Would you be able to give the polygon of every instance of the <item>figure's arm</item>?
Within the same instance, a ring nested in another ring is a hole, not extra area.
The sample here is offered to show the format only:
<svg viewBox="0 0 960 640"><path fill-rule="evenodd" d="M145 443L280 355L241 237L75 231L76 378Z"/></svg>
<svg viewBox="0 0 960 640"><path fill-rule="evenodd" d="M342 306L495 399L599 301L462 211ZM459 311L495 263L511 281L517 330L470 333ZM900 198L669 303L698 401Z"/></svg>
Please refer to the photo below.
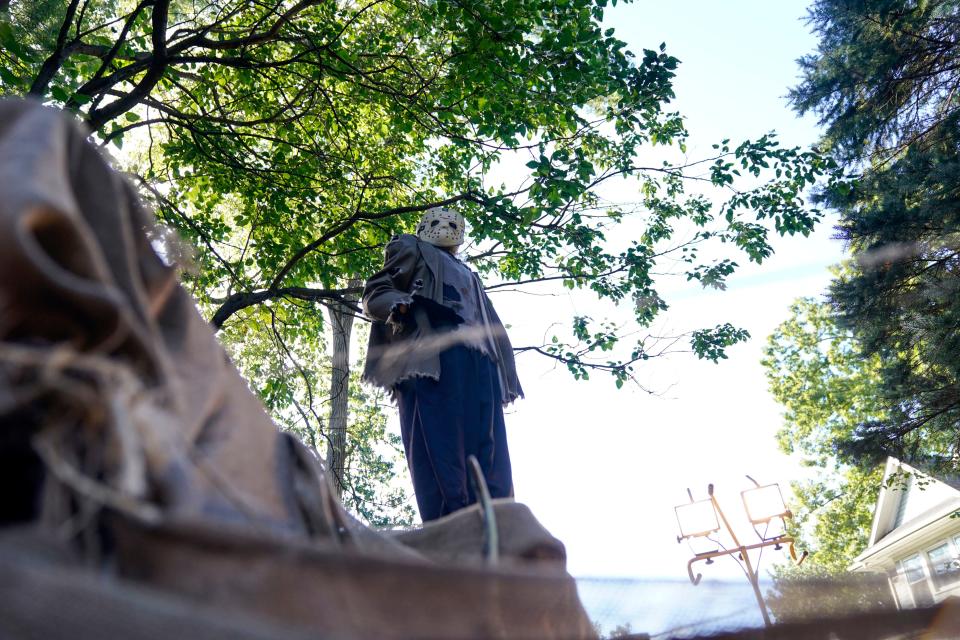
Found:
<svg viewBox="0 0 960 640"><path fill-rule="evenodd" d="M368 279L362 295L363 308L367 316L373 319L393 325L403 325L401 316L405 315L413 301L411 290L411 281L420 254L415 236L403 234L395 237L387 244L385 261L383 268Z"/></svg>

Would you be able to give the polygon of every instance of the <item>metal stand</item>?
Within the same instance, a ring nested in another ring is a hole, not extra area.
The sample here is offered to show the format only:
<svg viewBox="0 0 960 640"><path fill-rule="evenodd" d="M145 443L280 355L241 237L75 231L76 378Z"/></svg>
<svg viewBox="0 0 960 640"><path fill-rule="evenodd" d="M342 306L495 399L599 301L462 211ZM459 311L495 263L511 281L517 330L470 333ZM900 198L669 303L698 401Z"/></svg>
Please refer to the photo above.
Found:
<svg viewBox="0 0 960 640"><path fill-rule="evenodd" d="M750 561L749 551L770 546L780 547L787 544L790 555L794 562L799 565L807 556L806 551L798 558L794 544L794 539L786 535L782 535L750 545L742 545L734 532L714 495L714 488L711 483L708 487L708 493L713 506L729 536L733 541L735 547L725 550L695 554L693 558L688 561L688 574L692 584L698 585L702 578L702 574L693 572L693 565L697 562L704 561L708 564L712 563L713 558L730 556L737 553L744 564L744 571L752 587L766 627L771 627L770 615L760 589L757 570ZM684 538L677 538L680 543Z"/></svg>

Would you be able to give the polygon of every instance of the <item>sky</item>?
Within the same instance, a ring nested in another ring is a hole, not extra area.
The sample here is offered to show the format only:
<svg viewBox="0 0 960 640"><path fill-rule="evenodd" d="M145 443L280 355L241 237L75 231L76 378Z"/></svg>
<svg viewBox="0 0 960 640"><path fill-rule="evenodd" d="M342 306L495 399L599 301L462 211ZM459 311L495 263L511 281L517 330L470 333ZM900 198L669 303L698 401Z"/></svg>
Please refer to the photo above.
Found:
<svg viewBox="0 0 960 640"><path fill-rule="evenodd" d="M676 542L677 530L673 507L686 501L688 486L697 498L706 498L707 483L714 483L719 501L741 536L748 532L739 493L751 486L747 473L763 484L777 482L784 488L804 474L798 463L778 452L774 436L781 424L781 409L769 395L760 361L767 336L787 317L789 304L800 296L820 296L829 281L828 267L842 259L842 245L833 239L829 219L810 237L776 239L776 254L760 267L746 264L730 279L728 291L708 291L690 284L668 285L665 296L672 305L657 328L680 331L728 322L750 330L752 340L729 350L729 359L715 365L686 354L646 362L637 374L641 384L658 392L652 395L629 385L618 391L604 374L580 383L547 359L531 354L520 355L517 364L527 397L510 408L506 419L517 495L567 548L569 569L575 576L685 579L689 548ZM666 2L641 1L608 9L606 21L635 53L666 43L668 52L682 60L675 83L676 99L673 106L687 117L691 158L725 137L735 141L775 130L786 144L809 145L817 139L816 121L794 115L783 96L799 77L795 59L813 50L817 42L804 23L805 1L689 0ZM622 309L602 308L590 296L576 293L547 297L502 293L492 298L516 345L539 343L551 317L566 326L572 314L626 314ZM705 567L705 579L733 579L742 575L731 560Z"/></svg>

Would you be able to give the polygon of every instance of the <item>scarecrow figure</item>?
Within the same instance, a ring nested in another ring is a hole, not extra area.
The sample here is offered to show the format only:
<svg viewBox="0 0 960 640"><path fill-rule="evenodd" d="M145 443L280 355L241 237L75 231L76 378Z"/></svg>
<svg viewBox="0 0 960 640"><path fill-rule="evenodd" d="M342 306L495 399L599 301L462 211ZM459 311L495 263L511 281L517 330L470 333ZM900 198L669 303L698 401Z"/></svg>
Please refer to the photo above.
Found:
<svg viewBox="0 0 960 640"><path fill-rule="evenodd" d="M435 208L426 211L414 234L396 235L387 245L384 267L367 281L363 294L364 311L373 320L363 379L391 391L399 407L402 438L422 521L427 522L465 507L476 501L468 479L467 456L476 455L493 498L513 496L512 476L502 407L523 395L516 372L512 348L504 328L477 275L455 255L464 238L464 217L453 209Z"/></svg>

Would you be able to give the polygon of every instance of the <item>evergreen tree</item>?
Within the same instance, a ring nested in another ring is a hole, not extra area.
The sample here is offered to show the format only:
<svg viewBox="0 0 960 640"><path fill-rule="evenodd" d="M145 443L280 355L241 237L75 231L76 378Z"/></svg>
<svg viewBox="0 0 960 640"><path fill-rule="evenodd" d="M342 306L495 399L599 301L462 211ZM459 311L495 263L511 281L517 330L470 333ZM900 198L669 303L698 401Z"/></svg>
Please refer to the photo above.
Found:
<svg viewBox="0 0 960 640"><path fill-rule="evenodd" d="M842 214L838 232L856 258L851 270L836 279L829 294L837 325L852 332L866 358L879 358L879 379L875 391L884 411L861 421L835 442L838 453L848 461L869 467L888 454L915 461L922 459L927 468L948 470L955 466L960 419L960 261L960 216L960 131L958 125L960 69L960 2L949 0L915 2L904 0L818 0L811 11L811 21L820 37L819 52L802 60L803 82L791 95L799 112L815 111L826 129L824 145L861 174L851 187L823 193L823 200Z"/></svg>
<svg viewBox="0 0 960 640"><path fill-rule="evenodd" d="M804 81L790 93L798 112L815 112L826 129L825 142L845 160L861 161L874 157L891 158L911 144L922 143L956 110L960 80L960 2L955 0L815 0L809 12L809 21L820 40L817 52L799 60Z"/></svg>
<svg viewBox="0 0 960 640"><path fill-rule="evenodd" d="M881 363L881 383L877 391L888 412L883 418L861 422L840 449L849 458L875 461L886 453L908 460L925 462L932 471L952 472L955 466L960 420L960 224L960 138L954 117L937 126L938 131L921 147L913 143L889 168L867 172L849 194L833 201L845 212L840 231L857 257L857 268L850 276L838 279L830 290L840 323L854 331L866 353L879 356Z"/></svg>

